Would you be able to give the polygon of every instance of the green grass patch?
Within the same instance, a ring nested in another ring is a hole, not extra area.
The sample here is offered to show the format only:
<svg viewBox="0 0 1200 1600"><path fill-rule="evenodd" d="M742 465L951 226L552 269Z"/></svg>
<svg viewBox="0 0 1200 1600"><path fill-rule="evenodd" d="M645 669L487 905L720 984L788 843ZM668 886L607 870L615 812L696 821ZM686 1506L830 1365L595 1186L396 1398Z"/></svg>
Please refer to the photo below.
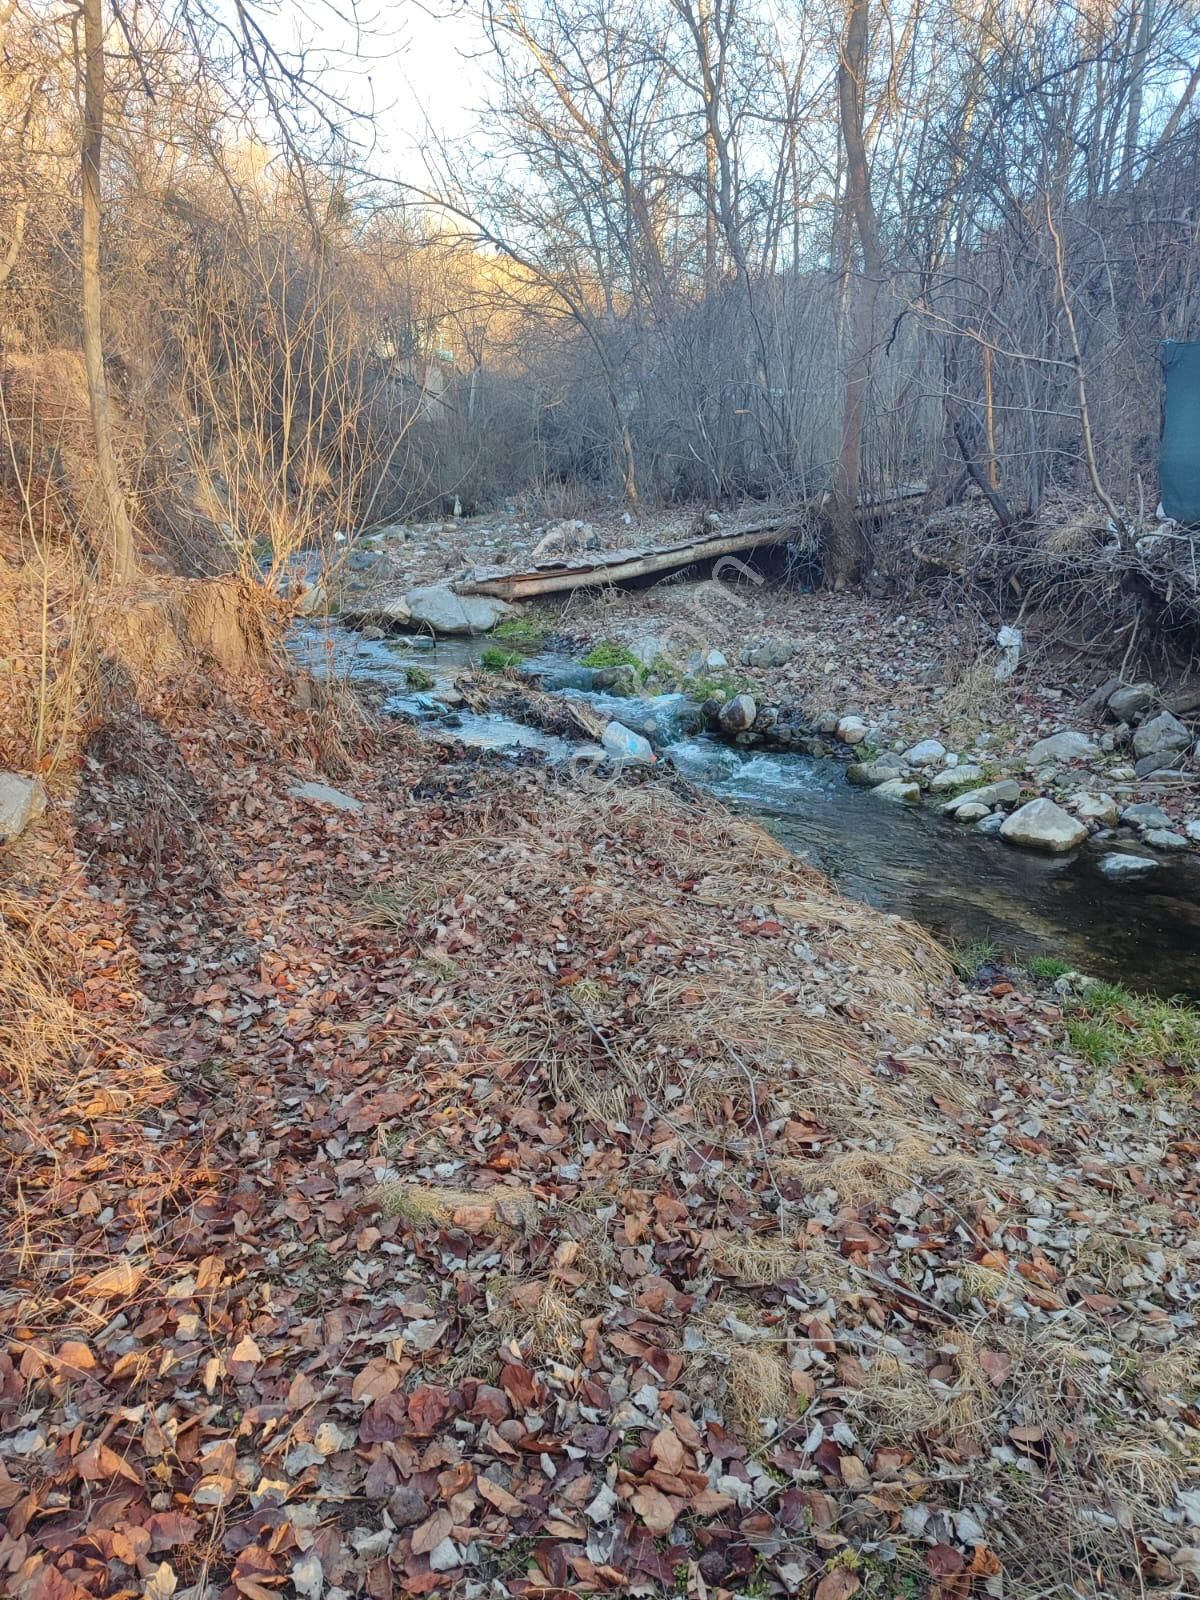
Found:
<svg viewBox="0 0 1200 1600"><path fill-rule="evenodd" d="M1071 963L1059 957L1047 956L1036 956L1029 961L1028 970L1033 977L1045 981L1053 981L1065 975L1072 970Z"/></svg>
<svg viewBox="0 0 1200 1600"><path fill-rule="evenodd" d="M635 655L625 646L614 640L603 640L594 646L581 660L582 665L595 669L607 669L630 666L642 676L647 670Z"/></svg>
<svg viewBox="0 0 1200 1600"><path fill-rule="evenodd" d="M1072 1002L1066 1020L1066 1034L1072 1049L1092 1065L1174 1069L1194 1078L1200 1063L1200 1009L1181 1001L1135 995L1119 984L1100 982L1091 984Z"/></svg>
<svg viewBox="0 0 1200 1600"><path fill-rule="evenodd" d="M746 688L731 677L703 675L695 677L685 677L680 684L681 691L698 702L718 698L726 702L732 700Z"/></svg>
<svg viewBox="0 0 1200 1600"><path fill-rule="evenodd" d="M530 648L535 648L541 645L550 630L543 622L528 616L518 616L507 619L492 630L492 637Z"/></svg>
<svg viewBox="0 0 1200 1600"><path fill-rule="evenodd" d="M520 653L506 650L493 646L489 646L483 650L480 659L482 668L487 671L497 673L509 670L519 665L523 658Z"/></svg>
<svg viewBox="0 0 1200 1600"><path fill-rule="evenodd" d="M960 978L964 980L973 979L984 966L997 964L1001 957L1000 948L993 940L980 939L963 943L953 942L950 947L951 961Z"/></svg>
<svg viewBox="0 0 1200 1600"><path fill-rule="evenodd" d="M419 667L411 667L404 668L407 687L415 691L427 691L433 688L435 680L429 672Z"/></svg>

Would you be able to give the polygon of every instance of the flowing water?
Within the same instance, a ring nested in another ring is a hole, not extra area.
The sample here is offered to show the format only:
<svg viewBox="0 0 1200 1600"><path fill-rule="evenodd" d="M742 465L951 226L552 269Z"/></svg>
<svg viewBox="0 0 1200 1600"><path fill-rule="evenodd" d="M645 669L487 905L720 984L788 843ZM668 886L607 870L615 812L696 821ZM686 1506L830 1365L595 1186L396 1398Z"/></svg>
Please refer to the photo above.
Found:
<svg viewBox="0 0 1200 1600"><path fill-rule="evenodd" d="M535 657L525 665L547 688L584 698L599 711L646 732L683 775L740 810L753 813L789 848L827 873L847 894L911 918L954 944L992 942L1008 955L1054 954L1093 974L1150 992L1200 999L1200 863L1192 856L1164 858L1158 870L1134 881L1114 882L1102 876L1097 863L1114 844L1088 845L1066 858L1015 849L940 817L934 810L887 803L847 783L841 763L793 753L734 748L696 732L687 702L678 694L637 701L595 692L588 670L562 658ZM404 637L372 641L333 625L300 629L293 642L296 654L314 669L376 684L386 691L384 711L425 722L431 736L489 748L533 748L554 762L571 756L571 743L498 715L448 711L441 696L454 697L454 678L481 657L487 641L443 640L434 645ZM414 690L405 677L410 667L430 676L432 687Z"/></svg>

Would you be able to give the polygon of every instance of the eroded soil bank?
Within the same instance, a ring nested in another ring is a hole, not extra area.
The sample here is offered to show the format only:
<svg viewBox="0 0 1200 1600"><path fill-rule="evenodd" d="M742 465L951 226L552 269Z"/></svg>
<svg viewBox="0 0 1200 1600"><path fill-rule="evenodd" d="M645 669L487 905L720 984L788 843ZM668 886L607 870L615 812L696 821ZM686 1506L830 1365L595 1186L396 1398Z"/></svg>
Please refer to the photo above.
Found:
<svg viewBox="0 0 1200 1600"><path fill-rule="evenodd" d="M6 1086L6 1346L0 1361L0 1466L6 1590L18 1596L620 1593L1033 1596L1058 1572L1076 1593L1180 1592L1197 1574L1197 1183L1194 1068L1164 1034L1101 1065L1058 995L1007 980L965 990L922 930L851 901L756 827L655 776L599 788L367 722L304 682L190 677L146 695L113 736L93 741L73 812L56 805L14 856L4 908L7 983L19 934L25 1009L4 1014L6 1058L26 1065Z"/></svg>

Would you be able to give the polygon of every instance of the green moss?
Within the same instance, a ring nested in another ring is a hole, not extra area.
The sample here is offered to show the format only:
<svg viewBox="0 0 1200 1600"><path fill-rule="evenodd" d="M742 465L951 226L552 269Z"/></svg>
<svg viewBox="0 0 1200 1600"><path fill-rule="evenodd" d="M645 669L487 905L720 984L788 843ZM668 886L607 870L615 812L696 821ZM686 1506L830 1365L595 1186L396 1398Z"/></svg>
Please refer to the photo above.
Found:
<svg viewBox="0 0 1200 1600"><path fill-rule="evenodd" d="M531 648L535 648L543 642L549 630L545 624L532 617L524 616L516 616L508 619L497 626L492 632L492 636L516 644Z"/></svg>
<svg viewBox="0 0 1200 1600"><path fill-rule="evenodd" d="M628 648L613 640L604 640L595 645L582 659L581 664L592 669L607 669L626 666L634 668L640 675L645 675L648 670Z"/></svg>
<svg viewBox="0 0 1200 1600"><path fill-rule="evenodd" d="M435 680L430 673L419 667L405 667L405 678L408 687L415 691L427 691L432 689Z"/></svg>
<svg viewBox="0 0 1200 1600"><path fill-rule="evenodd" d="M522 657L519 653L490 646L482 651L480 661L484 670L491 672L501 672L506 671L520 664Z"/></svg>

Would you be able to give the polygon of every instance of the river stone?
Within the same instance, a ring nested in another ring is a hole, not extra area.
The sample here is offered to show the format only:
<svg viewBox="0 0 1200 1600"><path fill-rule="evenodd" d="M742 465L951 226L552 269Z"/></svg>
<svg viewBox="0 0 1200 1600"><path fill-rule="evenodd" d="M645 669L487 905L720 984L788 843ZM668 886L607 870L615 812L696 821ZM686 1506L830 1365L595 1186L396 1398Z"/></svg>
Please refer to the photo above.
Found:
<svg viewBox="0 0 1200 1600"><path fill-rule="evenodd" d="M7 844L16 838L45 810L46 793L42 780L3 770L0 774L0 844Z"/></svg>
<svg viewBox="0 0 1200 1600"><path fill-rule="evenodd" d="M961 807L954 814L955 820L965 824L979 821L990 814L989 808L983 804L972 802Z"/></svg>
<svg viewBox="0 0 1200 1600"><path fill-rule="evenodd" d="M1002 812L991 812L976 823L976 831L987 836L997 836L1001 832L1006 818Z"/></svg>
<svg viewBox="0 0 1200 1600"><path fill-rule="evenodd" d="M1137 758L1146 758L1152 755L1167 755L1185 749L1191 742L1191 736L1187 727L1170 712L1164 711L1140 725L1133 735L1133 746Z"/></svg>
<svg viewBox="0 0 1200 1600"><path fill-rule="evenodd" d="M745 693L736 696L722 708L718 718L721 730L727 734L736 734L750 729L754 724L757 714L757 706L754 697Z"/></svg>
<svg viewBox="0 0 1200 1600"><path fill-rule="evenodd" d="M920 785L916 782L897 777L893 777L871 789L871 794L894 802L910 804L919 803L921 796Z"/></svg>
<svg viewBox="0 0 1200 1600"><path fill-rule="evenodd" d="M1155 776L1165 781L1175 781L1171 776L1185 765L1186 752L1181 750L1153 752L1139 759L1135 766L1135 773L1138 778L1143 779Z"/></svg>
<svg viewBox="0 0 1200 1600"><path fill-rule="evenodd" d="M1069 799L1068 803L1082 822L1094 822L1105 827L1114 826L1118 819L1118 807L1112 796L1105 794L1094 794L1085 791L1076 794Z"/></svg>
<svg viewBox="0 0 1200 1600"><path fill-rule="evenodd" d="M935 775L930 782L930 790L935 793L966 787L973 783L977 783L983 776L983 771L978 765L964 764L944 770Z"/></svg>
<svg viewBox="0 0 1200 1600"><path fill-rule="evenodd" d="M1157 698L1157 692L1154 685L1148 682L1143 682L1130 686L1121 686L1107 699L1107 706L1118 722L1132 723L1147 711Z"/></svg>
<svg viewBox="0 0 1200 1600"><path fill-rule="evenodd" d="M1200 820L1191 820L1183 823L1183 830L1190 841L1200 844Z"/></svg>
<svg viewBox="0 0 1200 1600"><path fill-rule="evenodd" d="M1000 836L1008 842L1025 847L1058 853L1074 849L1088 837L1086 827L1053 801L1046 798L1038 798L1026 803L1008 817L1000 831Z"/></svg>
<svg viewBox="0 0 1200 1600"><path fill-rule="evenodd" d="M1138 803L1125 807L1120 813L1120 822L1139 828L1149 828L1168 827L1170 820L1167 813L1159 806L1147 803Z"/></svg>
<svg viewBox="0 0 1200 1600"><path fill-rule="evenodd" d="M1000 779L990 784L970 790L956 796L942 806L943 812L950 814L956 813L964 804L983 804L989 806L1012 803L1018 799L1020 794L1020 786L1016 779Z"/></svg>
<svg viewBox="0 0 1200 1600"><path fill-rule="evenodd" d="M945 746L938 740L930 738L918 742L904 752L904 761L910 766L922 766L941 761L947 752Z"/></svg>
<svg viewBox="0 0 1200 1600"><path fill-rule="evenodd" d="M1061 731L1040 740L1031 747L1026 758L1028 766L1034 767L1060 761L1071 761L1087 759L1097 754L1097 746L1087 735L1077 730L1068 730Z"/></svg>
<svg viewBox="0 0 1200 1600"><path fill-rule="evenodd" d="M885 755L867 763L854 763L846 768L846 779L853 784L866 787L874 787L896 778L900 774L901 764L898 757Z"/></svg>
<svg viewBox="0 0 1200 1600"><path fill-rule="evenodd" d="M359 812L362 808L362 802L355 798L335 788L320 782L306 782L292 787L288 792L293 798L331 807L336 810L348 812Z"/></svg>
<svg viewBox="0 0 1200 1600"><path fill-rule="evenodd" d="M491 596L459 595L447 585L430 585L411 589L404 597L412 621L432 629L435 633L476 635L489 631L514 609L506 602Z"/></svg>
<svg viewBox="0 0 1200 1600"><path fill-rule="evenodd" d="M1163 851L1175 851L1187 849L1189 842L1187 837L1170 829L1164 828L1152 828L1145 831L1142 836L1145 843L1153 848Z"/></svg>
<svg viewBox="0 0 1200 1600"><path fill-rule="evenodd" d="M856 715L844 716L838 720L835 731L838 739L844 743L852 745L859 744L865 740L867 732L867 726L864 720Z"/></svg>
<svg viewBox="0 0 1200 1600"><path fill-rule="evenodd" d="M1104 856L1099 863L1099 870L1103 875L1112 880L1133 879L1157 870L1159 863L1152 858L1117 852L1112 852Z"/></svg>

